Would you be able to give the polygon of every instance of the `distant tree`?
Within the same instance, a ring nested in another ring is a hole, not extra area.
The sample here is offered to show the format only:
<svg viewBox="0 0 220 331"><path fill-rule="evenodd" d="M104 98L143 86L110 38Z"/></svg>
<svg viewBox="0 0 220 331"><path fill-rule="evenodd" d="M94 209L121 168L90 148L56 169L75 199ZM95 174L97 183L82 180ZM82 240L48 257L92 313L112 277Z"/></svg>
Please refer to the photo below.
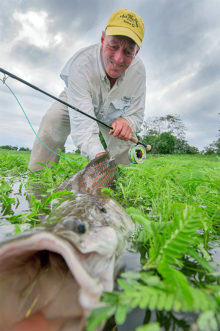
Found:
<svg viewBox="0 0 220 331"><path fill-rule="evenodd" d="M207 155L214 154L220 154L220 137L215 141L213 142L208 146L204 148L203 153Z"/></svg>
<svg viewBox="0 0 220 331"><path fill-rule="evenodd" d="M186 150L186 154L199 154L200 153L198 148L194 146L189 146L188 144L188 149Z"/></svg>
<svg viewBox="0 0 220 331"><path fill-rule="evenodd" d="M168 132L174 136L180 138L184 138L185 136L185 127L182 121L178 115L175 115L169 114L165 116L155 117L151 119L145 120L143 124L143 128L141 134L143 136L158 136L162 133L164 132Z"/></svg>
<svg viewBox="0 0 220 331"><path fill-rule="evenodd" d="M217 140L213 141L212 143L205 147L203 151L201 152L204 154L220 154L220 130L218 130ZM219 114L220 116L220 113Z"/></svg>
<svg viewBox="0 0 220 331"><path fill-rule="evenodd" d="M167 132L163 132L158 136L156 141L155 142L156 148L158 153L163 154L173 154L174 152L175 147L175 143L176 139L175 138L171 133Z"/></svg>
<svg viewBox="0 0 220 331"><path fill-rule="evenodd" d="M156 135L148 136L145 137L141 140L146 144L147 144L151 145L152 149L151 152L154 154L173 154L175 150L176 139L173 135L168 132L164 132L157 136Z"/></svg>
<svg viewBox="0 0 220 331"><path fill-rule="evenodd" d="M195 146L190 146L185 139L182 139L176 138L175 145L174 153L177 154L198 154L199 152L198 148L194 147Z"/></svg>
<svg viewBox="0 0 220 331"><path fill-rule="evenodd" d="M156 154L158 153L156 145L156 142L158 138L156 135L150 135L143 137L137 136L138 140L139 140L146 144L147 145L151 145L151 153Z"/></svg>
<svg viewBox="0 0 220 331"><path fill-rule="evenodd" d="M20 146L19 151L30 151L30 149L29 148L21 147Z"/></svg>
<svg viewBox="0 0 220 331"><path fill-rule="evenodd" d="M147 144L150 144L152 147L152 153L175 154L194 154L199 153L198 148L189 145L185 139L185 127L178 115L174 115L169 114L165 116L156 117L150 120L144 121L143 129L140 135L142 140Z"/></svg>
<svg viewBox="0 0 220 331"><path fill-rule="evenodd" d="M4 146L0 146L1 149L12 150L18 150L18 147L17 146L5 145Z"/></svg>

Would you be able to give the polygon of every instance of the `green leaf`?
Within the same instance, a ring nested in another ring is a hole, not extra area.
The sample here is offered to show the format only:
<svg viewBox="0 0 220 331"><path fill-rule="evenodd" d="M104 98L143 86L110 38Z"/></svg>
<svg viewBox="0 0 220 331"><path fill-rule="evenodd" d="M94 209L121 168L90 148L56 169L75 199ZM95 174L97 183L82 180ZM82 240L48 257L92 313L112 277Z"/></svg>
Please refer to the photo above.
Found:
<svg viewBox="0 0 220 331"><path fill-rule="evenodd" d="M93 310L91 314L87 319L87 325L86 330L88 331L92 331L97 327L103 322L112 316L115 312L116 308L114 307L104 306L106 307L101 307Z"/></svg>
<svg viewBox="0 0 220 331"><path fill-rule="evenodd" d="M148 305L151 297L150 297L146 292L145 295L143 295L139 304L140 309L145 309Z"/></svg>
<svg viewBox="0 0 220 331"><path fill-rule="evenodd" d="M155 276L146 272L141 272L140 275L141 279L148 285L153 286L158 286L160 284L160 280L158 276Z"/></svg>
<svg viewBox="0 0 220 331"><path fill-rule="evenodd" d="M162 310L166 307L167 303L167 297L168 297L167 293L163 292L161 292L161 293L158 300L157 306L157 310L161 311Z"/></svg>
<svg viewBox="0 0 220 331"><path fill-rule="evenodd" d="M141 297L137 292L137 296L131 299L131 306L132 308L136 308L138 305L139 307L139 305L141 301Z"/></svg>
<svg viewBox="0 0 220 331"><path fill-rule="evenodd" d="M115 318L117 324L122 325L125 321L128 310L129 312L129 307L125 305L119 305L116 311Z"/></svg>
<svg viewBox="0 0 220 331"><path fill-rule="evenodd" d="M156 309L159 297L158 293L155 291L153 291L150 298L149 303L149 308L150 310L154 310Z"/></svg>
<svg viewBox="0 0 220 331"><path fill-rule="evenodd" d="M154 323L147 324L140 326L139 327L134 330L136 331L160 331L160 324L158 322L154 322Z"/></svg>
<svg viewBox="0 0 220 331"><path fill-rule="evenodd" d="M208 260L200 256L198 252L194 249L190 249L188 252L189 255L193 258L205 269L209 272L211 273L214 272L214 268L206 261Z"/></svg>
<svg viewBox="0 0 220 331"><path fill-rule="evenodd" d="M130 285L125 281L124 280L119 278L118 281L118 283L122 289L126 290L128 292L135 292L136 290Z"/></svg>
<svg viewBox="0 0 220 331"><path fill-rule="evenodd" d="M204 331L210 330L214 331L218 331L219 329L218 321L216 320L215 313L211 311L207 311L203 313L199 316L199 317L197 321L199 328L199 330Z"/></svg>
<svg viewBox="0 0 220 331"><path fill-rule="evenodd" d="M170 266L164 263L164 264L159 265L158 270L165 280L165 285L166 283L167 288L172 289L173 287L173 291L178 295L180 300L184 300L189 308L190 309L193 305L193 299L190 285L187 280L186 276L181 272L180 271L173 268L170 268Z"/></svg>
<svg viewBox="0 0 220 331"><path fill-rule="evenodd" d="M165 312L166 311L170 311L172 308L174 304L174 294L168 294L166 299L166 303L164 307Z"/></svg>

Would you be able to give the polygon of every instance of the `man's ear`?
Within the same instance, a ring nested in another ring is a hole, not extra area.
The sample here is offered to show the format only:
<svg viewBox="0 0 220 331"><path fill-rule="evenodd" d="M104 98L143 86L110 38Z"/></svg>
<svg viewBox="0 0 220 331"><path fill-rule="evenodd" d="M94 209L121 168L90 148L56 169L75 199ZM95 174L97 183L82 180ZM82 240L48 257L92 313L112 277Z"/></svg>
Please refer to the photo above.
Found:
<svg viewBox="0 0 220 331"><path fill-rule="evenodd" d="M105 37L105 33L106 32L102 31L101 40L101 47L102 49Z"/></svg>
<svg viewBox="0 0 220 331"><path fill-rule="evenodd" d="M137 55L140 49L138 46L137 49L135 53L135 57Z"/></svg>

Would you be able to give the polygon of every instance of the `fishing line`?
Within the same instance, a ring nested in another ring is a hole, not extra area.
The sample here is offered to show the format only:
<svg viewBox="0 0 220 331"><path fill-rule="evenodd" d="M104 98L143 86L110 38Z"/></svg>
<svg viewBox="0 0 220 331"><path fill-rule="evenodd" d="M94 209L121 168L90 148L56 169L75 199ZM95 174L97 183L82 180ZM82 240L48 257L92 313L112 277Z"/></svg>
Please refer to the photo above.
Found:
<svg viewBox="0 0 220 331"><path fill-rule="evenodd" d="M4 85L8 86L7 87L10 91L16 100L25 116L32 130L37 138L44 147L54 154L66 160L81 164L87 164L89 163L80 162L63 156L59 154L54 151L48 146L43 142L37 134L32 125L30 121L21 104L19 100L15 94L6 82L5 83L6 79L7 78L3 78L3 81L0 77L0 79Z"/></svg>

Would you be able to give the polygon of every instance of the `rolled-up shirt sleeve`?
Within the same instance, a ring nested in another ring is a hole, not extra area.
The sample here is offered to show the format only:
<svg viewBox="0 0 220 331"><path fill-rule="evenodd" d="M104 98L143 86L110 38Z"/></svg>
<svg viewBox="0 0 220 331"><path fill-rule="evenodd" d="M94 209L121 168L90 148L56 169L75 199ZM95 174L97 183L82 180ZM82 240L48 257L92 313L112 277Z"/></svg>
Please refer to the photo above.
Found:
<svg viewBox="0 0 220 331"><path fill-rule="evenodd" d="M71 131L71 135L73 142L80 150L82 155L92 160L98 153L105 151L100 141L99 136L99 128L97 122L74 110L69 107L69 112ZM70 67L68 82L68 86L66 88L68 103L88 114L95 117L94 111L94 107L92 101L91 90L90 83L86 76L86 72L83 70L83 66L75 64Z"/></svg>
<svg viewBox="0 0 220 331"><path fill-rule="evenodd" d="M146 87L146 75L144 66L143 65L141 73L140 71L135 74L137 75L133 75L133 94L134 96L131 104L126 111L125 115L123 117L127 120L131 127L133 132L136 133L139 131L143 121L145 109Z"/></svg>

